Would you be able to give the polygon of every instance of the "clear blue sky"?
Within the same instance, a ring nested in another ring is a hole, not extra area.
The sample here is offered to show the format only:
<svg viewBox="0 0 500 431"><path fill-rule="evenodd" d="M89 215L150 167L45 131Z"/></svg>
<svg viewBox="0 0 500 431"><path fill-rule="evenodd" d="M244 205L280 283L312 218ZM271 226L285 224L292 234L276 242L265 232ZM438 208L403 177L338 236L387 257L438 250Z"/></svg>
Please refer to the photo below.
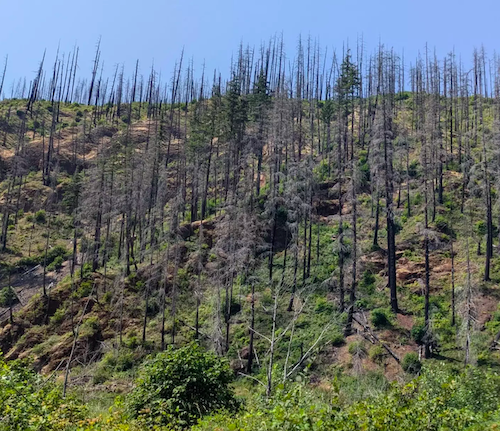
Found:
<svg viewBox="0 0 500 431"><path fill-rule="evenodd" d="M496 0L311 0L307 1L287 0L141 0L89 0L79 1L57 0L0 0L0 68L5 55L9 54L8 85L20 76L32 78L45 48L49 62L53 61L58 45L63 52L68 52L76 43L81 49L80 75L90 76L93 53L98 38L102 37L102 59L109 74L116 63L124 63L127 71L131 71L136 60L140 61L142 72L146 74L153 60L163 74L170 77L172 68L183 47L188 58L193 58L195 66L199 69L205 60L209 70L218 67L224 72L228 69L231 55L236 52L241 41L257 47L271 36L283 32L288 51L292 53L300 34L319 39L322 46L340 49L347 39L353 44L362 35L370 52L380 41L400 52L404 49L407 60L413 59L425 46L436 47L438 54L444 54L454 49L466 60L470 59L473 48L483 44L490 55L499 48L499 32L500 2Z"/></svg>

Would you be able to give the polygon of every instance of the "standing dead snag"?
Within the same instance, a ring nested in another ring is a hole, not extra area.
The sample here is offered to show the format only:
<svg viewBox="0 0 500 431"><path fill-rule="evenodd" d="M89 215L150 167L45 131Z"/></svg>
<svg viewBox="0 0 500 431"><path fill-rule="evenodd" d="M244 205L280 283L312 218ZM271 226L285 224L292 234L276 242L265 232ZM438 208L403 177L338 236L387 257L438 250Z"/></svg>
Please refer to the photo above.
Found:
<svg viewBox="0 0 500 431"><path fill-rule="evenodd" d="M255 284L256 283L252 282L251 286L251 322L249 330L249 339L250 337L249 346L249 353L246 371L248 375L252 373L254 354L254 343L255 321Z"/></svg>
<svg viewBox="0 0 500 431"><path fill-rule="evenodd" d="M345 329L345 335L349 335L352 330L353 315L355 311L356 292L357 282L357 219L358 215L357 204L357 197L356 188L358 184L357 181L357 157L354 152L351 162L351 172L352 177L351 184L351 194L352 216L352 231L353 235L352 256L352 277L349 298L349 304L347 312L347 321Z"/></svg>
<svg viewBox="0 0 500 431"><path fill-rule="evenodd" d="M470 255L469 238L467 235L466 242L466 258L467 268L465 288L465 297L461 307L462 309L463 326L462 330L464 339L464 364L467 365L472 362L472 339L476 321L476 313L474 301L473 286L471 270Z"/></svg>

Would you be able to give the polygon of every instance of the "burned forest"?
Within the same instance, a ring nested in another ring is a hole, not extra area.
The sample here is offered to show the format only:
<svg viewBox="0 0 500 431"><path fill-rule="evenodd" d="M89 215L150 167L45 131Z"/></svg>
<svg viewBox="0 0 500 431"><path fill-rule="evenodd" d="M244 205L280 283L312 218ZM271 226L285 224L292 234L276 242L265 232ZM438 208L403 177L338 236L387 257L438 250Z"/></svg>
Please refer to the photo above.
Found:
<svg viewBox="0 0 500 431"><path fill-rule="evenodd" d="M91 64L82 64L80 48L41 57L32 74L7 83L8 57L0 67L0 430L141 430L145 429L242 430L422 430L497 429L500 417L500 60L479 48L470 53L439 55L427 47L413 59L384 44L368 49L362 40L333 51L314 39L299 37L293 49L277 36L258 47L239 45L228 70L209 70L182 53L169 72L136 62L132 68L106 66L100 40Z"/></svg>

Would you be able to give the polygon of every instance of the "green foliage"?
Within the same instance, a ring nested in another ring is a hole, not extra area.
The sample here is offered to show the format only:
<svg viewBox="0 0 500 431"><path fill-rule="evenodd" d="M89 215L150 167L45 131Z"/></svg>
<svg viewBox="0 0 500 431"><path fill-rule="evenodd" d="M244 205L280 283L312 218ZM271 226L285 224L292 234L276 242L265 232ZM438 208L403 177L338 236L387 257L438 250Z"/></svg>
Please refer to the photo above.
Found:
<svg viewBox="0 0 500 431"><path fill-rule="evenodd" d="M479 236L483 236L486 235L487 231L487 225L485 221L484 220L480 220L475 223L474 228L475 233Z"/></svg>
<svg viewBox="0 0 500 431"><path fill-rule="evenodd" d="M99 316L90 316L83 322L79 329L79 336L83 338L91 338L95 336L100 330L100 323L98 317Z"/></svg>
<svg viewBox="0 0 500 431"><path fill-rule="evenodd" d="M181 427L192 424L200 417L220 409L234 409L238 406L234 396L229 386L233 378L228 364L222 359L210 352L204 352L197 344L192 344L177 350L171 347L166 351L158 354L145 364L137 384L128 401L128 408L132 416L138 418L148 424L171 424Z"/></svg>
<svg viewBox="0 0 500 431"><path fill-rule="evenodd" d="M411 178L417 178L419 174L418 167L419 169L420 164L418 160L412 160L409 165L408 173Z"/></svg>
<svg viewBox="0 0 500 431"><path fill-rule="evenodd" d="M258 78L254 86L253 92L249 97L249 110L251 119L256 122L263 119L267 108L269 108L270 104L272 103L272 99L269 93L269 84L267 80L266 74L264 70L261 70Z"/></svg>
<svg viewBox="0 0 500 431"><path fill-rule="evenodd" d="M37 265L43 265L45 262L48 270L52 270L57 269L57 265L62 264L68 255L67 251L64 247L60 246L56 246L47 250L47 254L45 257L45 252L41 252L41 253L35 256L29 257L23 257L17 262L16 267L12 270L15 272L23 271L31 269ZM53 266L49 267L56 259L59 261Z"/></svg>
<svg viewBox="0 0 500 431"><path fill-rule="evenodd" d="M399 234L402 230L403 228L401 220L399 218L395 218L394 221L394 226L395 234Z"/></svg>
<svg viewBox="0 0 500 431"><path fill-rule="evenodd" d="M125 349L120 350L113 350L105 354L103 358L99 363L93 377L93 383L98 384L103 383L118 373L122 373L131 370L134 366L136 359L132 351Z"/></svg>
<svg viewBox="0 0 500 431"><path fill-rule="evenodd" d="M374 362L379 364L383 363L384 360L386 356L386 352L383 347L378 344L372 346L369 351L368 354L370 359Z"/></svg>
<svg viewBox="0 0 500 431"><path fill-rule="evenodd" d="M366 346L365 346L364 342L360 341L356 341L349 344L348 349L349 353L354 356L357 355L363 357L365 357L367 354Z"/></svg>
<svg viewBox="0 0 500 431"><path fill-rule="evenodd" d="M0 357L0 431L42 431L65 430L76 425L80 421L84 419L85 413L85 407L72 398L62 398L60 388L55 387L51 382L44 381L42 377L32 370L30 364L25 361L18 360L7 363Z"/></svg>
<svg viewBox="0 0 500 431"><path fill-rule="evenodd" d="M404 356L402 362L401 360L401 365L404 371L409 373L412 374L417 374L421 369L422 364L421 363L418 357L418 355L414 352L410 352Z"/></svg>
<svg viewBox="0 0 500 431"><path fill-rule="evenodd" d="M59 307L54 314L50 319L50 321L51 325L56 326L60 324L60 323L64 321L66 315L66 311L64 307Z"/></svg>
<svg viewBox="0 0 500 431"><path fill-rule="evenodd" d="M93 287L93 282L89 280L87 280L81 282L79 287L76 292L76 297L81 298L87 297L91 294Z"/></svg>
<svg viewBox="0 0 500 431"><path fill-rule="evenodd" d="M392 326L392 321L391 312L384 308L378 308L371 311L371 321L375 328L386 328Z"/></svg>
<svg viewBox="0 0 500 431"><path fill-rule="evenodd" d="M35 221L40 224L44 224L46 221L46 211L44 210L40 210L35 213Z"/></svg>
<svg viewBox="0 0 500 431"><path fill-rule="evenodd" d="M239 77L235 74L234 74L232 79L229 81L227 91L224 97L224 109L226 120L226 135L228 139L237 140L241 140L242 138L246 123L248 119L248 102L245 97L241 95L241 82Z"/></svg>
<svg viewBox="0 0 500 431"><path fill-rule="evenodd" d="M351 61L351 55L350 50L348 50L341 65L340 75L336 84L336 90L338 94L339 100L344 109L346 115L350 113L348 99L354 96L360 85L359 72L356 64Z"/></svg>
<svg viewBox="0 0 500 431"><path fill-rule="evenodd" d="M321 160L319 164L313 168L313 171L314 175L318 182L322 182L327 180L329 176L329 173L330 169L328 164L328 160L324 159L325 160Z"/></svg>
<svg viewBox="0 0 500 431"><path fill-rule="evenodd" d="M334 305L327 299L323 297L319 297L316 299L315 312L317 314L324 314L322 313L330 314L334 312Z"/></svg>
<svg viewBox="0 0 500 431"><path fill-rule="evenodd" d="M335 106L333 100L329 99L324 102L322 106L321 111L322 120L326 123L327 123L331 122L334 115L335 110Z"/></svg>
<svg viewBox="0 0 500 431"><path fill-rule="evenodd" d="M345 339L343 334L339 332L334 332L333 334L329 336L330 341L333 346L340 346L344 344L345 343Z"/></svg>
<svg viewBox="0 0 500 431"><path fill-rule="evenodd" d="M423 344L424 339L426 332L425 325L423 321L414 324L411 330L411 336L414 341L418 344Z"/></svg>
<svg viewBox="0 0 500 431"><path fill-rule="evenodd" d="M359 156L359 161L358 165L360 174L360 179L359 177L360 184L363 188L365 186L369 183L371 174L370 171L370 164L369 164L367 151L363 150L361 150Z"/></svg>
<svg viewBox="0 0 500 431"><path fill-rule="evenodd" d="M450 236L451 237L455 237L455 233L453 229L450 226L448 221L445 217L441 215L437 215L434 222L436 227L436 230L440 232Z"/></svg>
<svg viewBox="0 0 500 431"><path fill-rule="evenodd" d="M232 430L247 431L289 430L298 431L312 430L353 431L361 430L372 431L382 431L461 430L465 429L484 430L485 423L498 423L500 379L496 373L470 369L457 373L443 366L426 368L420 376L403 385L394 384L380 393L376 393L354 401L343 393L343 383L333 381L333 393L330 399L310 391L305 386L295 385L288 389L282 388L268 404L256 398L248 409L235 417L223 414L203 419L194 430L201 431L228 431Z"/></svg>
<svg viewBox="0 0 500 431"><path fill-rule="evenodd" d="M67 256L68 254L67 250L63 247L61 246L57 246L52 248L47 251L47 258L46 262L48 266L49 265L53 263L57 259L58 259L62 266L62 263Z"/></svg>
<svg viewBox="0 0 500 431"><path fill-rule="evenodd" d="M370 294L374 292L375 284L376 279L372 272L368 270L365 270L359 283L359 287L362 292L367 292L365 293Z"/></svg>
<svg viewBox="0 0 500 431"><path fill-rule="evenodd" d="M72 214L77 207L82 185L82 176L79 172L75 172L70 181L65 184L62 201L63 206L68 214Z"/></svg>
<svg viewBox="0 0 500 431"><path fill-rule="evenodd" d="M18 269L28 269L37 265L40 264L41 260L42 260L42 256L34 256L32 257L25 257L19 260L17 264Z"/></svg>
<svg viewBox="0 0 500 431"><path fill-rule="evenodd" d="M59 255L48 265L47 264L47 269L48 271L52 271L57 270L57 271L61 268L64 261L63 257Z"/></svg>
<svg viewBox="0 0 500 431"><path fill-rule="evenodd" d="M10 286L8 286L1 289L0 290L0 307L8 307L18 301L17 296L14 291Z"/></svg>
<svg viewBox="0 0 500 431"><path fill-rule="evenodd" d="M204 419L193 429L200 431L211 431L215 430L222 431L293 431L312 430L317 431L331 428L325 428L328 423L331 407L304 386L299 383L287 389L281 385L272 399L267 403L261 399L256 399L254 404L250 410L235 417L222 413Z"/></svg>

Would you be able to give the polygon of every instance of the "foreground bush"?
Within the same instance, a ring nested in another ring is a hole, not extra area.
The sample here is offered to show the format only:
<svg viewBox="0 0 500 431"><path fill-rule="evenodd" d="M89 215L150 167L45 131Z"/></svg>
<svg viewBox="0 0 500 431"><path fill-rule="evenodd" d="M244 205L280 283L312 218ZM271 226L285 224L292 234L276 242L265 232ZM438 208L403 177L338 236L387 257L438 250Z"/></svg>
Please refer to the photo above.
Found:
<svg viewBox="0 0 500 431"><path fill-rule="evenodd" d="M0 431L45 431L73 429L84 417L85 409L83 405L79 405L72 398L62 399L60 388L54 386L32 370L27 362L18 360L5 363L0 356Z"/></svg>
<svg viewBox="0 0 500 431"><path fill-rule="evenodd" d="M204 351L195 343L179 349L170 348L166 351L158 354L144 366L136 387L132 393L127 404L132 416L138 418L150 426L154 424L169 424L176 427L183 427L195 423L200 417L220 409L234 410L237 406L232 390L229 385L233 379L233 375L226 361L218 357L213 353Z"/></svg>
<svg viewBox="0 0 500 431"><path fill-rule="evenodd" d="M259 431L279 430L296 431L310 430L355 431L362 430L366 431L477 430L491 430L498 429L500 414L499 408L500 376L492 372L486 372L471 368L459 373L454 372L441 366L425 370L421 376L404 385L394 385L382 395L368 397L364 400L352 403L341 401L342 397L334 393L332 400L321 399L306 387L297 387L286 393L279 394L268 404L258 401L244 413L233 417L222 414L202 420L195 430L200 431L218 430Z"/></svg>

